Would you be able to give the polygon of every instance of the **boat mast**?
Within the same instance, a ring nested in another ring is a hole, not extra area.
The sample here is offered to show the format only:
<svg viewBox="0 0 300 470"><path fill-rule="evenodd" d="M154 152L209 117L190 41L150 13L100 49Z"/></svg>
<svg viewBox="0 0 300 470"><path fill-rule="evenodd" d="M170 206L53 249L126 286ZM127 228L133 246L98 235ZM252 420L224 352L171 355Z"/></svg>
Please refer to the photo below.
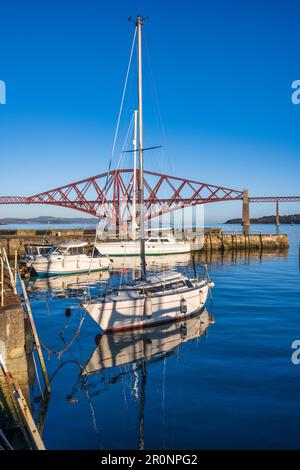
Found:
<svg viewBox="0 0 300 470"><path fill-rule="evenodd" d="M144 220L144 185L143 176L144 172L143 167L143 117L142 84L142 27L144 23L145 19L139 15L136 20L136 24L138 35L138 99L139 143L139 192L140 234L140 246L141 268L141 277L142 281L146 281L146 271L145 248Z"/></svg>
<svg viewBox="0 0 300 470"><path fill-rule="evenodd" d="M136 168L137 146L137 127L138 111L134 109L134 137L133 141L134 157L134 163L133 184L133 194L132 215L132 239L136 241L136 183L137 175Z"/></svg>

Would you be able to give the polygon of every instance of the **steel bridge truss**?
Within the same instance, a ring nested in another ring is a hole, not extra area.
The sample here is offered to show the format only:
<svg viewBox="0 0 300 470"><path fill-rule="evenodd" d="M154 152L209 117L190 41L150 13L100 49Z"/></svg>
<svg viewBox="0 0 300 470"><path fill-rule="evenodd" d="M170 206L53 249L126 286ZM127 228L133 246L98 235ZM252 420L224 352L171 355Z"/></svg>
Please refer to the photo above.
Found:
<svg viewBox="0 0 300 470"><path fill-rule="evenodd" d="M14 196L0 197L0 204L44 204L58 206L73 209L101 218L114 218L120 223L132 220L132 206L134 186L134 169L120 169L104 173L27 197ZM149 171L144 171L145 209L145 219L148 220L169 212L200 204L224 201L242 200L243 195L242 191L209 184ZM135 180L138 181L138 173Z"/></svg>

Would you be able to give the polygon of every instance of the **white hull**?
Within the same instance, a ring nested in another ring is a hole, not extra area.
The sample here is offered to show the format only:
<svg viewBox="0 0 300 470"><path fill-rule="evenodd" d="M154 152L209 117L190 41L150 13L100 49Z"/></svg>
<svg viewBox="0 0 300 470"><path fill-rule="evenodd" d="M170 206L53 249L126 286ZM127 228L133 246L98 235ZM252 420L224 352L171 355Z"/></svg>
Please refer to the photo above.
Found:
<svg viewBox="0 0 300 470"><path fill-rule="evenodd" d="M152 314L149 319L145 314L145 295L137 295L133 293L131 299L126 298L123 300L117 296L110 296L109 300L105 300L84 304L83 307L89 314L99 325L104 332L116 332L139 328L145 328L157 324L183 319L203 310L207 299L209 288L207 282L200 287L196 287L182 291L156 295L151 298ZM181 309L181 301L183 298L186 302L186 311L183 313Z"/></svg>
<svg viewBox="0 0 300 470"><path fill-rule="evenodd" d="M54 275L61 274L80 273L90 271L95 271L106 270L109 268L110 264L109 260L105 257L91 258L85 256L81 257L82 256L75 257L71 256L69 257L65 257L61 259L53 259L44 257L37 260L30 265L30 267L33 267L37 274L42 275Z"/></svg>
<svg viewBox="0 0 300 470"><path fill-rule="evenodd" d="M123 241L125 242L120 242L100 243L96 244L97 249L103 254L110 256L120 256L124 257L129 256L140 256L140 241ZM190 253L191 249L189 244L182 242L173 241L166 243L153 243L145 242L145 252L146 256L158 256L174 254Z"/></svg>

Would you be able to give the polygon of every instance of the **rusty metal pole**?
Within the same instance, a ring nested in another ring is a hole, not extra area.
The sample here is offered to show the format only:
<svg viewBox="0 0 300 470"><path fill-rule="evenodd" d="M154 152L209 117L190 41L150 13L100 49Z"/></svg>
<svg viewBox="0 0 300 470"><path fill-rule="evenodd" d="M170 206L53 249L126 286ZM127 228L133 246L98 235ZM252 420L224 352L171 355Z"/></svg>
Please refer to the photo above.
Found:
<svg viewBox="0 0 300 470"><path fill-rule="evenodd" d="M276 226L279 227L280 225L280 218L279 205L279 201L276 201Z"/></svg>
<svg viewBox="0 0 300 470"><path fill-rule="evenodd" d="M249 199L249 193L248 189L244 189L243 192L243 197L242 216L242 220L243 232L245 233L249 233L250 223L250 218Z"/></svg>

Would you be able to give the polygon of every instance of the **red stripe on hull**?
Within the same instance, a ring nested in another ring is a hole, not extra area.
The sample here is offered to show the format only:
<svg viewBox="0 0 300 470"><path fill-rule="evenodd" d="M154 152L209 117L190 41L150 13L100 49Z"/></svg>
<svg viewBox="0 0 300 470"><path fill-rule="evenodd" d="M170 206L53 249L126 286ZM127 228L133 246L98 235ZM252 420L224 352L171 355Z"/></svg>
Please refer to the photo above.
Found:
<svg viewBox="0 0 300 470"><path fill-rule="evenodd" d="M172 323L178 321L182 321L182 320L190 318L199 314L203 312L205 308L204 304L203 307L192 313L187 315L183 315L175 318L170 318L165 320L155 321L145 324L136 324L131 326L127 326L114 328L109 328L105 330L104 331L105 334L111 334L115 333L124 332L137 329L145 329L150 327L159 325L163 324Z"/></svg>

